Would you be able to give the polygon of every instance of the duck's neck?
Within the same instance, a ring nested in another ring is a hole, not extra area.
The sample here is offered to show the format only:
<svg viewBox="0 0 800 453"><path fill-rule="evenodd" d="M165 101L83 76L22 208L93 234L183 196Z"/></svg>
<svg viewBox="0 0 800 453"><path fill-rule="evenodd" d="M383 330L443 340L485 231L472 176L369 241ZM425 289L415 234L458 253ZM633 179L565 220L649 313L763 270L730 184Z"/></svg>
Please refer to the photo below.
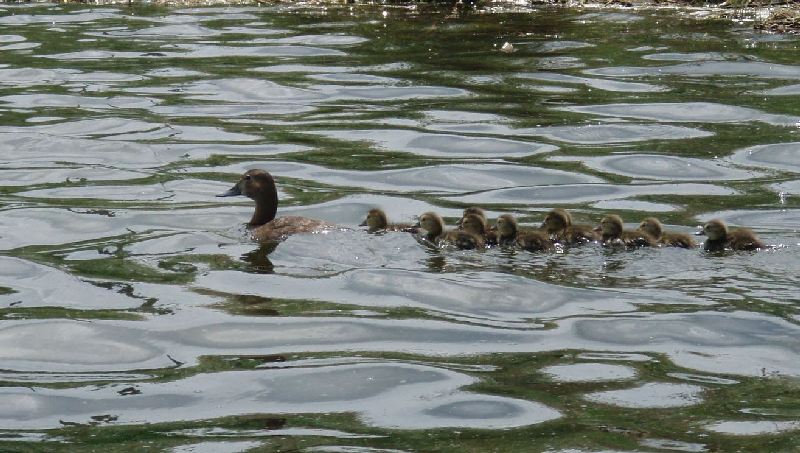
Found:
<svg viewBox="0 0 800 453"><path fill-rule="evenodd" d="M248 225L251 227L257 227L273 220L276 216L278 204L278 196L276 187L274 181L269 174L265 184L254 198L256 204L254 213Z"/></svg>

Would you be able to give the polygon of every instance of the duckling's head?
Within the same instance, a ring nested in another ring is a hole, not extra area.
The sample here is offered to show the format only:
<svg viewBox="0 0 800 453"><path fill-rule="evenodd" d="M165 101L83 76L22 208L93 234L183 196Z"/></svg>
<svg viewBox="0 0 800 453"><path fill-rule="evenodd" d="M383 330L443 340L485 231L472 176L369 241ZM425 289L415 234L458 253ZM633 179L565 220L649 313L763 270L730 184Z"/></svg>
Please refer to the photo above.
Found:
<svg viewBox="0 0 800 453"><path fill-rule="evenodd" d="M387 227L388 223L387 217L385 213L382 209L375 208L370 210L367 215L364 221L359 226L368 226L370 230L378 230L383 229Z"/></svg>
<svg viewBox="0 0 800 453"><path fill-rule="evenodd" d="M457 221L456 225L463 228L463 223L466 217L470 215L476 215L482 219L485 224L487 221L486 215L484 210L480 207L472 206L473 207L468 207L464 209L462 214L462 218Z"/></svg>
<svg viewBox="0 0 800 453"><path fill-rule="evenodd" d="M444 222L442 218L437 214L433 212L426 212L420 216L419 221L419 226L430 234L437 235L442 233L444 229Z"/></svg>
<svg viewBox="0 0 800 453"><path fill-rule="evenodd" d="M566 210L558 208L551 211L546 215L541 227L551 233L561 231L572 225L572 219L570 214Z"/></svg>
<svg viewBox="0 0 800 453"><path fill-rule="evenodd" d="M703 227L702 233L707 236L709 240L713 241L722 240L726 239L728 232L727 226L722 220L718 219L713 219L706 223Z"/></svg>
<svg viewBox="0 0 800 453"><path fill-rule="evenodd" d="M661 222L657 218L653 217L649 217L642 220L638 228L638 231L645 233L655 238L661 238L663 230Z"/></svg>
<svg viewBox="0 0 800 453"><path fill-rule="evenodd" d="M608 237L612 237L616 238L622 233L623 229L623 222L620 216L613 214L605 217L600 221L600 229L603 235Z"/></svg>
<svg viewBox="0 0 800 453"><path fill-rule="evenodd" d="M252 169L245 172L234 186L226 192L216 196L222 197L243 195L255 200L267 196L272 196L277 197L274 179L267 171L260 169Z"/></svg>
<svg viewBox="0 0 800 453"><path fill-rule="evenodd" d="M484 236L486 232L486 224L483 218L476 214L468 214L463 218L461 227L464 231L480 236Z"/></svg>
<svg viewBox="0 0 800 453"><path fill-rule="evenodd" d="M508 214L504 214L499 216L495 224L497 231L501 237L506 238L516 236L517 230L517 221L512 215Z"/></svg>

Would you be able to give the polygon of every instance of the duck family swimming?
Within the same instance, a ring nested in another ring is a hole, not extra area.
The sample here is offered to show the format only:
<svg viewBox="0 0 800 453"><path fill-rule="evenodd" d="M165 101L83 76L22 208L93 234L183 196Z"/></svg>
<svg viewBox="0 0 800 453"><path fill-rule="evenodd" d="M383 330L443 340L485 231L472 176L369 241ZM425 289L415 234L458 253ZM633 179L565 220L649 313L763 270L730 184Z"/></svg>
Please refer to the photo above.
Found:
<svg viewBox="0 0 800 453"><path fill-rule="evenodd" d="M661 246L693 248L698 245L688 234L665 232L660 221L652 216L643 219L636 230L624 230L622 218L614 214L605 216L597 227L573 223L571 213L561 208L550 210L539 228L521 230L515 218L508 213L498 217L493 227L489 228L485 211L478 207L468 207L464 211L456 229L446 230L443 218L434 212L423 213L416 225L389 223L385 212L378 208L370 210L361 226L367 226L369 232L406 232L414 234L422 233L422 239L437 245L451 245L461 249L477 249L495 245L515 247L534 252L552 250L558 245L579 245L595 241L608 246L615 245L627 247ZM244 195L256 202L255 210L247 225L254 240L262 241L277 241L297 233L317 233L337 229L336 225L320 220L297 216L276 217L279 200L275 180L266 170L252 169L245 172L231 189L216 196L225 197ZM707 251L718 251L722 250L747 251L763 249L767 247L751 230L744 228L730 230L722 220L714 219L706 223L698 234L708 236L702 247Z"/></svg>

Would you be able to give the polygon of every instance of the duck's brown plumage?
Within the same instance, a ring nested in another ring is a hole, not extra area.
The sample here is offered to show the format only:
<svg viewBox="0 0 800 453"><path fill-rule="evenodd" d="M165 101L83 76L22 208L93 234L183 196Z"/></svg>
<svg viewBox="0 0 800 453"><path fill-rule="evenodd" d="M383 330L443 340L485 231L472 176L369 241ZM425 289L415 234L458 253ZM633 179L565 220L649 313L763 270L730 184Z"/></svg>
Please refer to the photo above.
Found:
<svg viewBox="0 0 800 453"><path fill-rule="evenodd" d="M467 216L474 215L480 218L484 227L484 231L481 235L484 239L486 245L490 246L498 244L498 238L496 232L489 228L488 220L485 212L482 208L475 206L464 208L462 215L462 218L458 220L456 224L459 229L463 229L463 223Z"/></svg>
<svg viewBox="0 0 800 453"><path fill-rule="evenodd" d="M551 211L547 214L541 226L550 236L553 241L565 244L580 244L588 242L592 242L600 239L600 237L591 225L573 224L571 216L566 210L558 208Z"/></svg>
<svg viewBox="0 0 800 453"><path fill-rule="evenodd" d="M713 219L705 224L701 233L708 237L704 244L704 249L708 251L716 251L723 250L727 248L737 251L751 251L766 248L766 245L758 239L756 235L750 230L745 228L738 228L734 230L729 230L724 222L718 219Z"/></svg>
<svg viewBox="0 0 800 453"><path fill-rule="evenodd" d="M427 240L435 244L444 243L453 245L460 249L470 249L481 248L485 246L485 242L483 238L476 234L463 230L457 230L445 231L443 218L434 212L426 212L420 216L418 226L427 232L423 237Z"/></svg>
<svg viewBox="0 0 800 453"><path fill-rule="evenodd" d="M624 230L622 219L617 215L612 214L607 216L602 219L598 228L602 233L601 239L603 244L608 245L613 245L617 244L630 247L649 246L653 246L658 245L658 241L645 232Z"/></svg>
<svg viewBox="0 0 800 453"><path fill-rule="evenodd" d="M683 233L678 233L664 232L662 223L656 217L649 217L642 220L637 230L645 233L657 240L660 245L673 247L692 248L696 247L697 245L694 239L690 235Z"/></svg>
<svg viewBox="0 0 800 453"><path fill-rule="evenodd" d="M418 232L418 228L410 224L390 224L385 213L382 209L376 208L369 211L364 221L359 226L368 226L368 232L373 233L383 231L389 231L406 232L415 234Z"/></svg>
<svg viewBox="0 0 800 453"><path fill-rule="evenodd" d="M256 204L254 213L248 225L252 237L257 240L262 241L281 240L292 234L301 233L310 233L319 232L336 228L334 225L320 220L296 216L288 216L276 218L278 203L277 189L273 178L267 171L260 169L252 169L244 173L236 184L230 190L216 196L223 197L243 195L254 200Z"/></svg>
<svg viewBox="0 0 800 453"><path fill-rule="evenodd" d="M543 231L527 230L519 230L517 220L511 214L504 214L497 218L496 224L499 245L517 245L524 250L533 251L547 251L553 249L553 244L548 234Z"/></svg>

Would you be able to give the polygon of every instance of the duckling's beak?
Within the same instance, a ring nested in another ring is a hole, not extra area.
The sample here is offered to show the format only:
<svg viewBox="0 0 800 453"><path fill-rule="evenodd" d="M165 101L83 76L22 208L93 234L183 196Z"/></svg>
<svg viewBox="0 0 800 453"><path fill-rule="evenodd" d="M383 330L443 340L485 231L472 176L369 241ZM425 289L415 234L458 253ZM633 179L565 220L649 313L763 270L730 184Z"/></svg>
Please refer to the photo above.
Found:
<svg viewBox="0 0 800 453"><path fill-rule="evenodd" d="M457 221L455 225L460 229L461 229L463 222L464 218L462 217Z"/></svg>
<svg viewBox="0 0 800 453"><path fill-rule="evenodd" d="M232 188L225 192L217 195L215 196L219 197L223 197L238 196L242 195L242 192L238 184L237 184L232 187Z"/></svg>
<svg viewBox="0 0 800 453"><path fill-rule="evenodd" d="M602 230L602 226L599 225L594 228L593 227L593 231L597 232L601 232Z"/></svg>
<svg viewBox="0 0 800 453"><path fill-rule="evenodd" d="M694 233L694 235L699 236L705 236L706 234L703 228L701 227L698 231Z"/></svg>
<svg viewBox="0 0 800 453"><path fill-rule="evenodd" d="M498 230L496 225L489 228L490 233L491 232L496 232Z"/></svg>
<svg viewBox="0 0 800 453"><path fill-rule="evenodd" d="M359 226L367 226L367 221L366 219L361 223L360 222Z"/></svg>

